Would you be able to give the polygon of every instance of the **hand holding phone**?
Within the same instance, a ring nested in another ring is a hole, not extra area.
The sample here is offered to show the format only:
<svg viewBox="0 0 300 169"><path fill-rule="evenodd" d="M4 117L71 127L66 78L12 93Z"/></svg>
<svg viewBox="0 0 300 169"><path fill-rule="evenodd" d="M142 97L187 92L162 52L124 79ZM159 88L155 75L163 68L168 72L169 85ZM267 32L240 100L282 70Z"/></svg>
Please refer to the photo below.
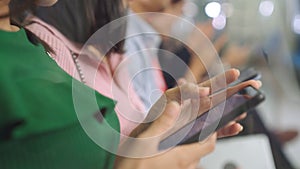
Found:
<svg viewBox="0 0 300 169"><path fill-rule="evenodd" d="M261 77L261 73L253 68L248 68L246 69L245 69L241 71L240 70L240 75L238 79L229 85L230 86L234 86L240 83L250 80L259 80Z"/></svg>
<svg viewBox="0 0 300 169"><path fill-rule="evenodd" d="M244 88L233 93L233 91L227 93L227 99L219 103L211 109L198 117L194 120L171 134L162 140L159 145L160 150L169 148L178 145L187 144L195 142L204 140L206 138L211 134L219 129L223 127L231 121L243 113L256 106L260 103L265 99L264 95L258 90L250 86ZM222 91L214 94L210 97L218 97Z"/></svg>

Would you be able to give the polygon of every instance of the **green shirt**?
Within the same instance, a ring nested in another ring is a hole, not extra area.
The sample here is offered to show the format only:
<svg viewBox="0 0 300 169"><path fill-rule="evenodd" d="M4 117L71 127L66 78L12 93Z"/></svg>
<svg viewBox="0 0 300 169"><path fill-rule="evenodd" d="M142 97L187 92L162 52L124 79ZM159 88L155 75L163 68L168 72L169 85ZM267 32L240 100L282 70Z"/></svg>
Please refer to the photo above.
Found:
<svg viewBox="0 0 300 169"><path fill-rule="evenodd" d="M105 151L91 140L85 133L78 121L73 101L72 88L72 78L59 68L53 60L47 56L42 46L35 46L28 41L25 31L22 29L17 32L10 32L0 31L0 117L0 169L12 169L16 168L29 169L57 169L70 168L87 169L92 168L102 169L112 168L114 159L114 155ZM100 112L100 109L105 119L115 130L119 131L119 125L116 114L114 112L114 102L107 98L97 93L94 95L99 106L95 109L89 107L86 117L96 130L99 138L107 142L113 150L116 150L119 142L118 136L108 133L108 127L104 125L102 120L93 117L93 113ZM76 96L89 99L86 93L95 91L75 81L76 86L79 86L80 90L77 90Z"/></svg>

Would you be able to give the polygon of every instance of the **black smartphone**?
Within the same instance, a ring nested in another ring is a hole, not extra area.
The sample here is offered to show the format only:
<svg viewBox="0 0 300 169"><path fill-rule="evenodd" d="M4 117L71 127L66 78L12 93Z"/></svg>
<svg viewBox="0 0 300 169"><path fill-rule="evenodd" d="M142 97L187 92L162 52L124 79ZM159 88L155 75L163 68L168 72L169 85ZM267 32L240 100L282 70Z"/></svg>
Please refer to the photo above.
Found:
<svg viewBox="0 0 300 169"><path fill-rule="evenodd" d="M201 115L194 120L190 122L167 137L160 141L159 150L163 150L179 145L187 144L202 141L214 132L223 127L231 121L233 120L243 113L253 108L263 101L264 101L265 97L260 91L256 89L251 86L248 86L227 98L227 99Z"/></svg>
<svg viewBox="0 0 300 169"><path fill-rule="evenodd" d="M242 82L244 82L250 80L259 80L261 77L261 73L253 68L248 68L240 71L240 75L238 79L238 80L235 81L228 86L234 86Z"/></svg>

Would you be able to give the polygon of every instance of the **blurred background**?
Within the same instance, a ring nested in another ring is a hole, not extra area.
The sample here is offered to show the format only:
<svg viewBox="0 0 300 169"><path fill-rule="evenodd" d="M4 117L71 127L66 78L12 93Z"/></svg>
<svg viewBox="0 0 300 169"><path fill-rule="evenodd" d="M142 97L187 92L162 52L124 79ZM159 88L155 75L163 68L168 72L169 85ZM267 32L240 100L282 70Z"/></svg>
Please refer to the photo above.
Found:
<svg viewBox="0 0 300 169"><path fill-rule="evenodd" d="M182 9L183 17L194 23L204 23L209 21L215 32L212 39L213 43L224 34L226 34L228 41L220 52L226 53L228 45L233 44L242 47L246 47L249 52L246 56L233 55L227 56L226 60L230 67L237 67L241 69L248 67L253 67L261 73L263 85L262 89L266 95L267 100L259 107L259 114L263 122L269 130L275 133L281 131L291 131L294 133L300 132L300 56L300 4L299 0L289 0L285 1L281 0L224 0L220 1L210 0L187 0ZM300 162L299 158L300 150L300 137L296 137L282 144L282 148L286 156L295 168L300 168ZM186 34L190 33L187 27Z"/></svg>

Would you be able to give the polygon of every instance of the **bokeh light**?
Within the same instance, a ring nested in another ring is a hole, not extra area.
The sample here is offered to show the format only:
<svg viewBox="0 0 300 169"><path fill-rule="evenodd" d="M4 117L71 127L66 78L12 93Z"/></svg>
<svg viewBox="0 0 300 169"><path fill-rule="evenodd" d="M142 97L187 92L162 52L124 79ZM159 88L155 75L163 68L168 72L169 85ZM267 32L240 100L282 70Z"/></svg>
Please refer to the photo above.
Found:
<svg viewBox="0 0 300 169"><path fill-rule="evenodd" d="M271 16L273 14L274 8L274 3L272 1L268 0L264 1L262 1L259 6L259 13L260 11L261 15L266 16Z"/></svg>
<svg viewBox="0 0 300 169"><path fill-rule="evenodd" d="M295 16L293 20L292 26L294 31L296 34L300 34L300 15L299 14Z"/></svg>
<svg viewBox="0 0 300 169"><path fill-rule="evenodd" d="M212 24L215 29L220 30L224 29L226 25L227 20L226 22L226 16L222 14L218 16L213 19Z"/></svg>
<svg viewBox="0 0 300 169"><path fill-rule="evenodd" d="M212 2L208 3L205 7L205 11L206 15L212 18L218 17L220 15L221 11L221 4L217 2Z"/></svg>

